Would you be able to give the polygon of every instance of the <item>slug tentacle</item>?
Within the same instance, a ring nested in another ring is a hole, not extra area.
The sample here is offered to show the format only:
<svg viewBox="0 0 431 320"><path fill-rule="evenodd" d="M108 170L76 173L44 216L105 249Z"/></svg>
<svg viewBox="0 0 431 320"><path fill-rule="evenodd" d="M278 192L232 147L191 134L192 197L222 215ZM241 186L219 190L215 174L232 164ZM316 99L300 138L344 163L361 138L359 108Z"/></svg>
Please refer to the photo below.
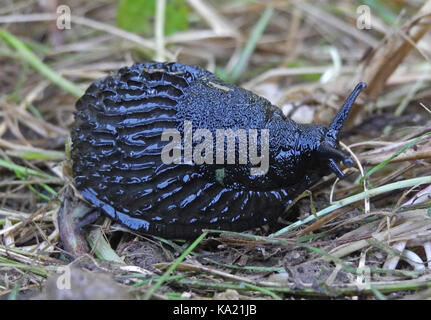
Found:
<svg viewBox="0 0 431 320"><path fill-rule="evenodd" d="M319 146L318 150L319 154L319 157L325 159L331 159L341 161L347 167L349 167L353 166L353 160L344 152L338 149L333 147L326 143L324 143Z"/></svg>
<svg viewBox="0 0 431 320"><path fill-rule="evenodd" d="M328 159L328 166L330 170L336 174L340 178L345 177L341 170L338 166L336 161L341 161L347 167L353 166L353 160L346 154L342 151L333 147L326 143L322 143L318 149L319 155L318 157L324 159L322 160Z"/></svg>
<svg viewBox="0 0 431 320"><path fill-rule="evenodd" d="M344 174L337 164L334 160L335 159L329 159L328 162L328 166L332 172L336 174L338 178L342 179L343 177L344 179Z"/></svg>
<svg viewBox="0 0 431 320"><path fill-rule="evenodd" d="M319 146L318 152L319 150L319 156L323 158L330 158L338 160L344 162L348 162L352 160L342 151L333 147L326 143L324 143Z"/></svg>
<svg viewBox="0 0 431 320"><path fill-rule="evenodd" d="M340 179L345 176L337 164L337 161L341 161L347 167L353 166L353 160L345 153L334 146L338 141L338 136L358 95L367 85L363 82L359 82L346 100L342 107L330 125L326 134L325 141L319 146L318 150L319 158L328 159L327 164L330 170L337 175Z"/></svg>
<svg viewBox="0 0 431 320"><path fill-rule="evenodd" d="M331 138L336 141L341 130L356 99L359 94L367 85L363 82L359 82L355 88L346 100L342 107L338 113L335 117L333 121L329 126L327 136Z"/></svg>

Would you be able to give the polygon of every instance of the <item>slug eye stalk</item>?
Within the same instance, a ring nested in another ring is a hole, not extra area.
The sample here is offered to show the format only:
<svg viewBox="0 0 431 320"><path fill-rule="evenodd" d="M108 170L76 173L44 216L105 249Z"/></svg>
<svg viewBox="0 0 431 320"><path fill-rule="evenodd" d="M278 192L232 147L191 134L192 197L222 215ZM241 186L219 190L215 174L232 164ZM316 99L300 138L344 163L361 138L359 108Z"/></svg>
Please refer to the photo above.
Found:
<svg viewBox="0 0 431 320"><path fill-rule="evenodd" d="M319 148L319 153L321 157L327 160L327 164L330 170L336 174L340 179L344 177L344 175L337 163L338 161L342 161L345 166L349 167L353 166L353 160L343 152L332 145L338 140L338 136L341 131L351 109L355 101L359 94L367 85L363 82L359 82L355 88L345 101L342 107L330 125L327 132L325 141Z"/></svg>
<svg viewBox="0 0 431 320"><path fill-rule="evenodd" d="M329 126L327 136L335 141L336 141L341 130L356 99L359 94L366 86L365 82L361 82L357 84L355 88L346 100L338 113L335 117L333 121Z"/></svg>

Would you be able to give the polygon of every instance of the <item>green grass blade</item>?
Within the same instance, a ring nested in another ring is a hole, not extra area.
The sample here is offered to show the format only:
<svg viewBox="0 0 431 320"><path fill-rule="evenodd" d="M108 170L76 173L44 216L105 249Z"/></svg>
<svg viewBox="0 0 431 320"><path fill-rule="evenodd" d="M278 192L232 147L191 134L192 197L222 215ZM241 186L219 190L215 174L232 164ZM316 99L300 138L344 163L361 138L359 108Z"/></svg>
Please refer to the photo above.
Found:
<svg viewBox="0 0 431 320"><path fill-rule="evenodd" d="M86 236L87 241L97 257L103 260L117 262L115 263L124 264L124 261L118 256L109 243L105 238L103 233L101 229L97 228L89 232Z"/></svg>
<svg viewBox="0 0 431 320"><path fill-rule="evenodd" d="M0 158L0 166L21 174L25 176L31 175L47 179L55 179L55 177L50 176L41 172L35 170L15 164L2 158Z"/></svg>
<svg viewBox="0 0 431 320"><path fill-rule="evenodd" d="M385 166L392 160L402 153L403 152L411 147L419 140L423 137L431 134L431 132L428 132L418 137L387 159L383 161L368 171L360 180L359 184L363 184L364 179L366 179L374 173L379 170Z"/></svg>
<svg viewBox="0 0 431 320"><path fill-rule="evenodd" d="M317 212L316 216L319 217L323 216L335 210L350 204L364 199L368 197L373 197L383 193L398 189L406 188L418 185L424 184L431 183L431 176L425 176L423 177L410 179L389 184L360 193L335 202L330 206ZM290 231L315 219L314 215L310 215L310 216L302 220L296 222L270 235L270 237L276 237L284 234Z"/></svg>
<svg viewBox="0 0 431 320"><path fill-rule="evenodd" d="M169 276L171 272L175 270L176 268L195 247L205 238L208 233L209 232L204 232L182 253L180 256L168 269L158 280L154 286L145 294L144 299L147 300L151 298L151 297L154 293L166 280Z"/></svg>
<svg viewBox="0 0 431 320"><path fill-rule="evenodd" d="M84 91L68 80L64 78L49 67L45 63L40 60L38 56L33 53L23 42L13 35L4 29L0 29L0 38L9 45L16 50L20 57L36 70L52 82L61 88L77 97L81 97L84 93Z"/></svg>
<svg viewBox="0 0 431 320"><path fill-rule="evenodd" d="M274 10L272 7L267 7L253 29L250 36L249 40L246 45L242 52L238 62L233 69L230 76L232 81L236 81L239 77L244 69L250 57L254 51L256 46L268 23L270 19L273 14Z"/></svg>

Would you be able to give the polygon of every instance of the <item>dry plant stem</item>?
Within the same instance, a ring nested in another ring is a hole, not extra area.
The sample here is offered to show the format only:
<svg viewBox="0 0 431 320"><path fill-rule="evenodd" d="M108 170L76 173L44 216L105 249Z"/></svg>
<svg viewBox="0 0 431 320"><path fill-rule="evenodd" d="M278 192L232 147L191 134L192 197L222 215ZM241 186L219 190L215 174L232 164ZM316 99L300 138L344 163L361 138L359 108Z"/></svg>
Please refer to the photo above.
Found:
<svg viewBox="0 0 431 320"><path fill-rule="evenodd" d="M417 13L416 17L404 24L398 32L388 35L384 41L370 53L362 65L362 72L358 78L368 84L366 91L369 98L376 99L382 91L388 79L402 62L415 45L431 28L431 0L428 0ZM353 108L350 117L350 124L352 124L362 111L362 108ZM354 79L356 84L358 79Z"/></svg>
<svg viewBox="0 0 431 320"><path fill-rule="evenodd" d="M230 37L239 38L240 34L235 26L233 25L227 20L222 16L218 14L216 10L206 2L199 0L187 0L188 4L209 24L216 35Z"/></svg>
<svg viewBox="0 0 431 320"><path fill-rule="evenodd" d="M402 207L406 207L415 204L421 203L426 201L427 197L422 197L425 195L429 195L431 189L430 185L424 189L420 191L413 197L402 205ZM394 270L397 266L401 256L394 256L388 258L385 262L383 268ZM407 240L406 240L395 243L393 246L393 248L403 253L407 243ZM431 257L431 242L428 241L423 244L427 256L427 260L429 261ZM428 262L428 267L431 268L431 263ZM416 269L417 265L413 265Z"/></svg>
<svg viewBox="0 0 431 320"><path fill-rule="evenodd" d="M419 178L415 178L390 184L369 190L343 199L335 202L330 206L317 212L316 215L319 217L324 216L331 212L340 208L364 199L366 197L371 197L390 191L397 189L404 188L427 183L431 183L431 176L427 176ZM315 219L314 215L311 215L303 220L301 220L296 222L270 235L269 237L276 237L284 234L298 227Z"/></svg>
<svg viewBox="0 0 431 320"><path fill-rule="evenodd" d="M22 124L27 126L44 137L53 136L54 134L57 136L63 136L65 137L69 135L69 131L58 126L52 124L48 122L39 120L28 112L27 110L23 110L19 108L15 108L7 103L0 102L0 110L3 109L11 115L12 115L22 123Z"/></svg>
<svg viewBox="0 0 431 320"><path fill-rule="evenodd" d="M42 81L33 88L22 101L19 106L19 108L24 109L25 109L35 101L43 92L49 85L49 81L46 80Z"/></svg>
<svg viewBox="0 0 431 320"><path fill-rule="evenodd" d="M165 47L164 32L165 16L166 0L157 0L156 2L156 6L155 29L156 52L156 61L160 61L161 62L165 61Z"/></svg>
<svg viewBox="0 0 431 320"><path fill-rule="evenodd" d="M361 270L361 269L363 270L366 266L366 251L362 251L360 257L357 270ZM359 273L356 278L356 282L358 285L359 286L363 284L364 280L364 275L361 273Z"/></svg>
<svg viewBox="0 0 431 320"><path fill-rule="evenodd" d="M3 237L5 246L8 247L14 247L15 245L15 239L13 233L5 233ZM6 216L4 227L4 229L9 229L13 226L11 221Z"/></svg>
<svg viewBox="0 0 431 320"><path fill-rule="evenodd" d="M192 263L194 264L188 263L180 263L176 269L178 271L184 271L203 272L211 274L222 277L228 279L260 286L281 286L281 284L275 282L265 281L255 281L248 278L221 271L213 268L207 267L202 265L197 262ZM163 263L155 265L155 267L160 268L166 269L172 264Z"/></svg>
<svg viewBox="0 0 431 320"><path fill-rule="evenodd" d="M296 56L296 51L297 53L296 47L297 45L301 45L298 40L297 35L301 27L302 13L298 8L294 8L292 13L292 17L290 25L288 31L285 44L285 48L286 60L290 61L297 57Z"/></svg>
<svg viewBox="0 0 431 320"><path fill-rule="evenodd" d="M72 23L76 23L82 25L95 29L107 32L127 40L135 43L145 48L149 49L154 50L155 46L154 41L143 38L133 33L128 32L108 24L103 23L98 21L83 17L77 16L72 15L71 19ZM0 17L0 23L24 23L42 21L52 21L57 19L57 14L45 13L34 13L36 14L20 15L13 15ZM174 55L166 50L166 55L169 59L173 59Z"/></svg>
<svg viewBox="0 0 431 320"><path fill-rule="evenodd" d="M388 258L385 262L383 266L384 269L394 270L396 267L400 259L400 256L396 255L398 256L393 256ZM396 243L391 247L396 250L402 253L404 250L407 243L407 241L401 241Z"/></svg>
<svg viewBox="0 0 431 320"><path fill-rule="evenodd" d="M373 234L371 237L378 241L390 241L399 242L410 237L415 236L421 232L427 233L431 227L431 223L425 223L423 219L410 219L406 218L406 220L400 224L392 227L384 231L378 232ZM340 258L354 252L362 249L369 246L369 239L365 240L361 240L344 245L338 247L333 249L330 253L333 257ZM425 210L417 210L422 217L426 214ZM411 212L413 217L415 212Z"/></svg>
<svg viewBox="0 0 431 320"><path fill-rule="evenodd" d="M58 265L59 260L49 257L49 256L37 253L27 252L23 250L16 248L9 248L0 244L0 256L7 257L15 260L22 263L32 265L43 265L49 263L53 265Z"/></svg>
<svg viewBox="0 0 431 320"><path fill-rule="evenodd" d="M329 222L340 216L349 212L353 209L349 205L349 207L339 209L319 219L311 225L302 230L297 233L297 236L302 236L311 233L327 224Z"/></svg>
<svg viewBox="0 0 431 320"><path fill-rule="evenodd" d="M66 91L72 94L77 97L80 97L84 92L72 82L64 78L53 70L39 59L39 57L32 52L22 41L7 31L0 29L0 38L15 50L18 55L33 68L43 75L53 83L57 85Z"/></svg>
<svg viewBox="0 0 431 320"><path fill-rule="evenodd" d="M12 225L11 227L0 230L0 236L10 233L14 235L18 234L18 232L22 230L25 226L32 222L36 221L43 220L42 218L44 214L48 214L48 212L46 212L46 208L43 208L28 216L23 220L19 222Z"/></svg>
<svg viewBox="0 0 431 320"><path fill-rule="evenodd" d="M266 287L266 289L279 293L304 295L309 296L320 296L322 297L346 295L359 295L371 294L373 293L372 288L382 292L393 292L405 290L417 290L430 287L431 283L429 275L426 275L412 281L413 280L408 280L385 282L371 282L365 289L358 287L357 283L350 284L334 285L330 287L325 287L323 291L319 288L307 287L309 288L298 288L293 283L292 286L274 287ZM188 288L192 287L208 289L209 288L220 290L232 289L237 290L253 290L250 288L246 288L243 284L221 283L214 283L191 279L178 279L177 282Z"/></svg>
<svg viewBox="0 0 431 320"><path fill-rule="evenodd" d="M431 110L421 102L420 101L420 105L430 114L431 114Z"/></svg>
<svg viewBox="0 0 431 320"><path fill-rule="evenodd" d="M425 251L427 259L427 263L428 269L431 269L431 241L429 241L425 243L424 246Z"/></svg>
<svg viewBox="0 0 431 320"><path fill-rule="evenodd" d="M96 29L110 33L136 43L137 44L150 49L154 50L154 42L150 40L145 39L137 35L112 26L107 24L103 23L90 19L78 16L72 16L72 22L73 22L90 27ZM174 55L169 51L165 50L165 54L169 59L173 59Z"/></svg>
<svg viewBox="0 0 431 320"><path fill-rule="evenodd" d="M372 150L361 153L360 157L375 157L379 155L379 154L394 153L403 147L412 142L420 135L423 133L422 132L417 134L415 132L415 137L410 139L406 139L402 141L396 141L392 142L388 141L373 142L373 143L364 142L356 144L350 145L351 148L360 146L364 146L377 147L378 145L382 145L381 147L372 149ZM426 139L430 139L429 135L422 137L422 141ZM426 128L429 129L424 132L425 134L431 128Z"/></svg>
<svg viewBox="0 0 431 320"><path fill-rule="evenodd" d="M405 141L397 142L384 147L375 149L371 151L364 152L358 156L362 164L371 165L377 165L382 162L386 160L401 149L401 148L406 146L414 140L414 139ZM405 150L400 154L396 157L390 160L391 163L427 159L431 158L431 135L424 135L416 144L417 148L409 148Z"/></svg>
<svg viewBox="0 0 431 320"><path fill-rule="evenodd" d="M258 84L266 81L271 78L276 77L286 77L299 75L314 74L322 74L328 70L328 68L331 68L331 64L327 66L304 67L292 68L281 68L281 67L268 70L240 86L246 89L251 90Z"/></svg>
<svg viewBox="0 0 431 320"><path fill-rule="evenodd" d="M431 28L431 1L428 1L418 12L418 18L408 22L401 28L400 32L390 35L386 38L383 44L374 50L365 62L363 66L363 72L361 79L369 84L366 91L371 98L376 98L382 91L386 81L408 54L410 50L414 48L413 44L418 42ZM401 34L405 34L409 39L404 38Z"/></svg>
<svg viewBox="0 0 431 320"><path fill-rule="evenodd" d="M209 10L203 14L199 5L204 4L204 8L207 8L207 5L199 0L188 0L192 7L195 3L199 4L194 9L209 23L212 28L211 30L204 30L179 32L169 36L165 37L165 43L177 43L201 40L212 38L226 38L224 37L239 39L240 34L236 27L228 22L214 11ZM106 32L134 43L140 46L154 51L156 47L155 41L144 38L138 35L121 29L108 24L84 17L72 15L72 23L83 25L98 30ZM37 13L35 14L0 16L0 24L5 23L22 23L57 20L57 15L49 13ZM176 61L176 55L166 49L164 51L166 59Z"/></svg>
<svg viewBox="0 0 431 320"><path fill-rule="evenodd" d="M401 155L395 158L390 161L392 163L418 160L431 159L431 147L427 147L422 151L417 150L417 151L411 149L407 150ZM381 154L382 155L377 155L372 157L360 156L361 162L362 162L366 165L377 165L383 161L387 159L387 155Z"/></svg>
<svg viewBox="0 0 431 320"><path fill-rule="evenodd" d="M363 177L364 177L365 173L362 165L355 153L347 146L342 142L340 142L340 145L347 150L356 163L360 172L362 178ZM366 214L370 212L370 200L368 197L364 199L364 210ZM368 190L367 185L368 183L366 178L364 178L363 180L363 184L362 182L364 192L366 192Z"/></svg>
<svg viewBox="0 0 431 320"><path fill-rule="evenodd" d="M338 274L343 268L343 266L341 264L337 263L335 263L335 268L329 276L325 282L328 286L329 286L333 285Z"/></svg>
<svg viewBox="0 0 431 320"><path fill-rule="evenodd" d="M425 265L421 258L415 253L413 251L405 249L402 256L406 259L403 259L410 264L414 269L415 270L422 271L420 270L425 270Z"/></svg>
<svg viewBox="0 0 431 320"><path fill-rule="evenodd" d="M360 30L353 26L345 22L337 17L303 1L293 1L294 6L298 8L320 23L324 23L341 32L347 33L352 37L357 39L371 46L377 45L378 41L373 37L360 31Z"/></svg>

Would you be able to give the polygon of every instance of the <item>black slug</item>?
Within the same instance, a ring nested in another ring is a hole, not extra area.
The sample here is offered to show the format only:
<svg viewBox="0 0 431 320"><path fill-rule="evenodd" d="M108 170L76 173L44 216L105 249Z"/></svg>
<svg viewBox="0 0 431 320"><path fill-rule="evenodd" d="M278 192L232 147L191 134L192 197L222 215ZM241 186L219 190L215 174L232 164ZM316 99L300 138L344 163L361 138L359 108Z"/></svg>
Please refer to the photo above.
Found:
<svg viewBox="0 0 431 320"><path fill-rule="evenodd" d="M338 146L338 135L359 92L366 86L363 82L358 84L328 128L315 124L299 124L285 117L280 110L265 99L246 90L222 81L203 69L178 63L140 63L120 69L117 75L104 78L92 84L76 104L75 124L72 134L72 150L73 172L76 186L86 200L113 219L136 231L171 238L193 238L206 228L242 231L276 220L293 199L321 177L332 172L343 178L338 162L350 167L354 162Z"/></svg>

